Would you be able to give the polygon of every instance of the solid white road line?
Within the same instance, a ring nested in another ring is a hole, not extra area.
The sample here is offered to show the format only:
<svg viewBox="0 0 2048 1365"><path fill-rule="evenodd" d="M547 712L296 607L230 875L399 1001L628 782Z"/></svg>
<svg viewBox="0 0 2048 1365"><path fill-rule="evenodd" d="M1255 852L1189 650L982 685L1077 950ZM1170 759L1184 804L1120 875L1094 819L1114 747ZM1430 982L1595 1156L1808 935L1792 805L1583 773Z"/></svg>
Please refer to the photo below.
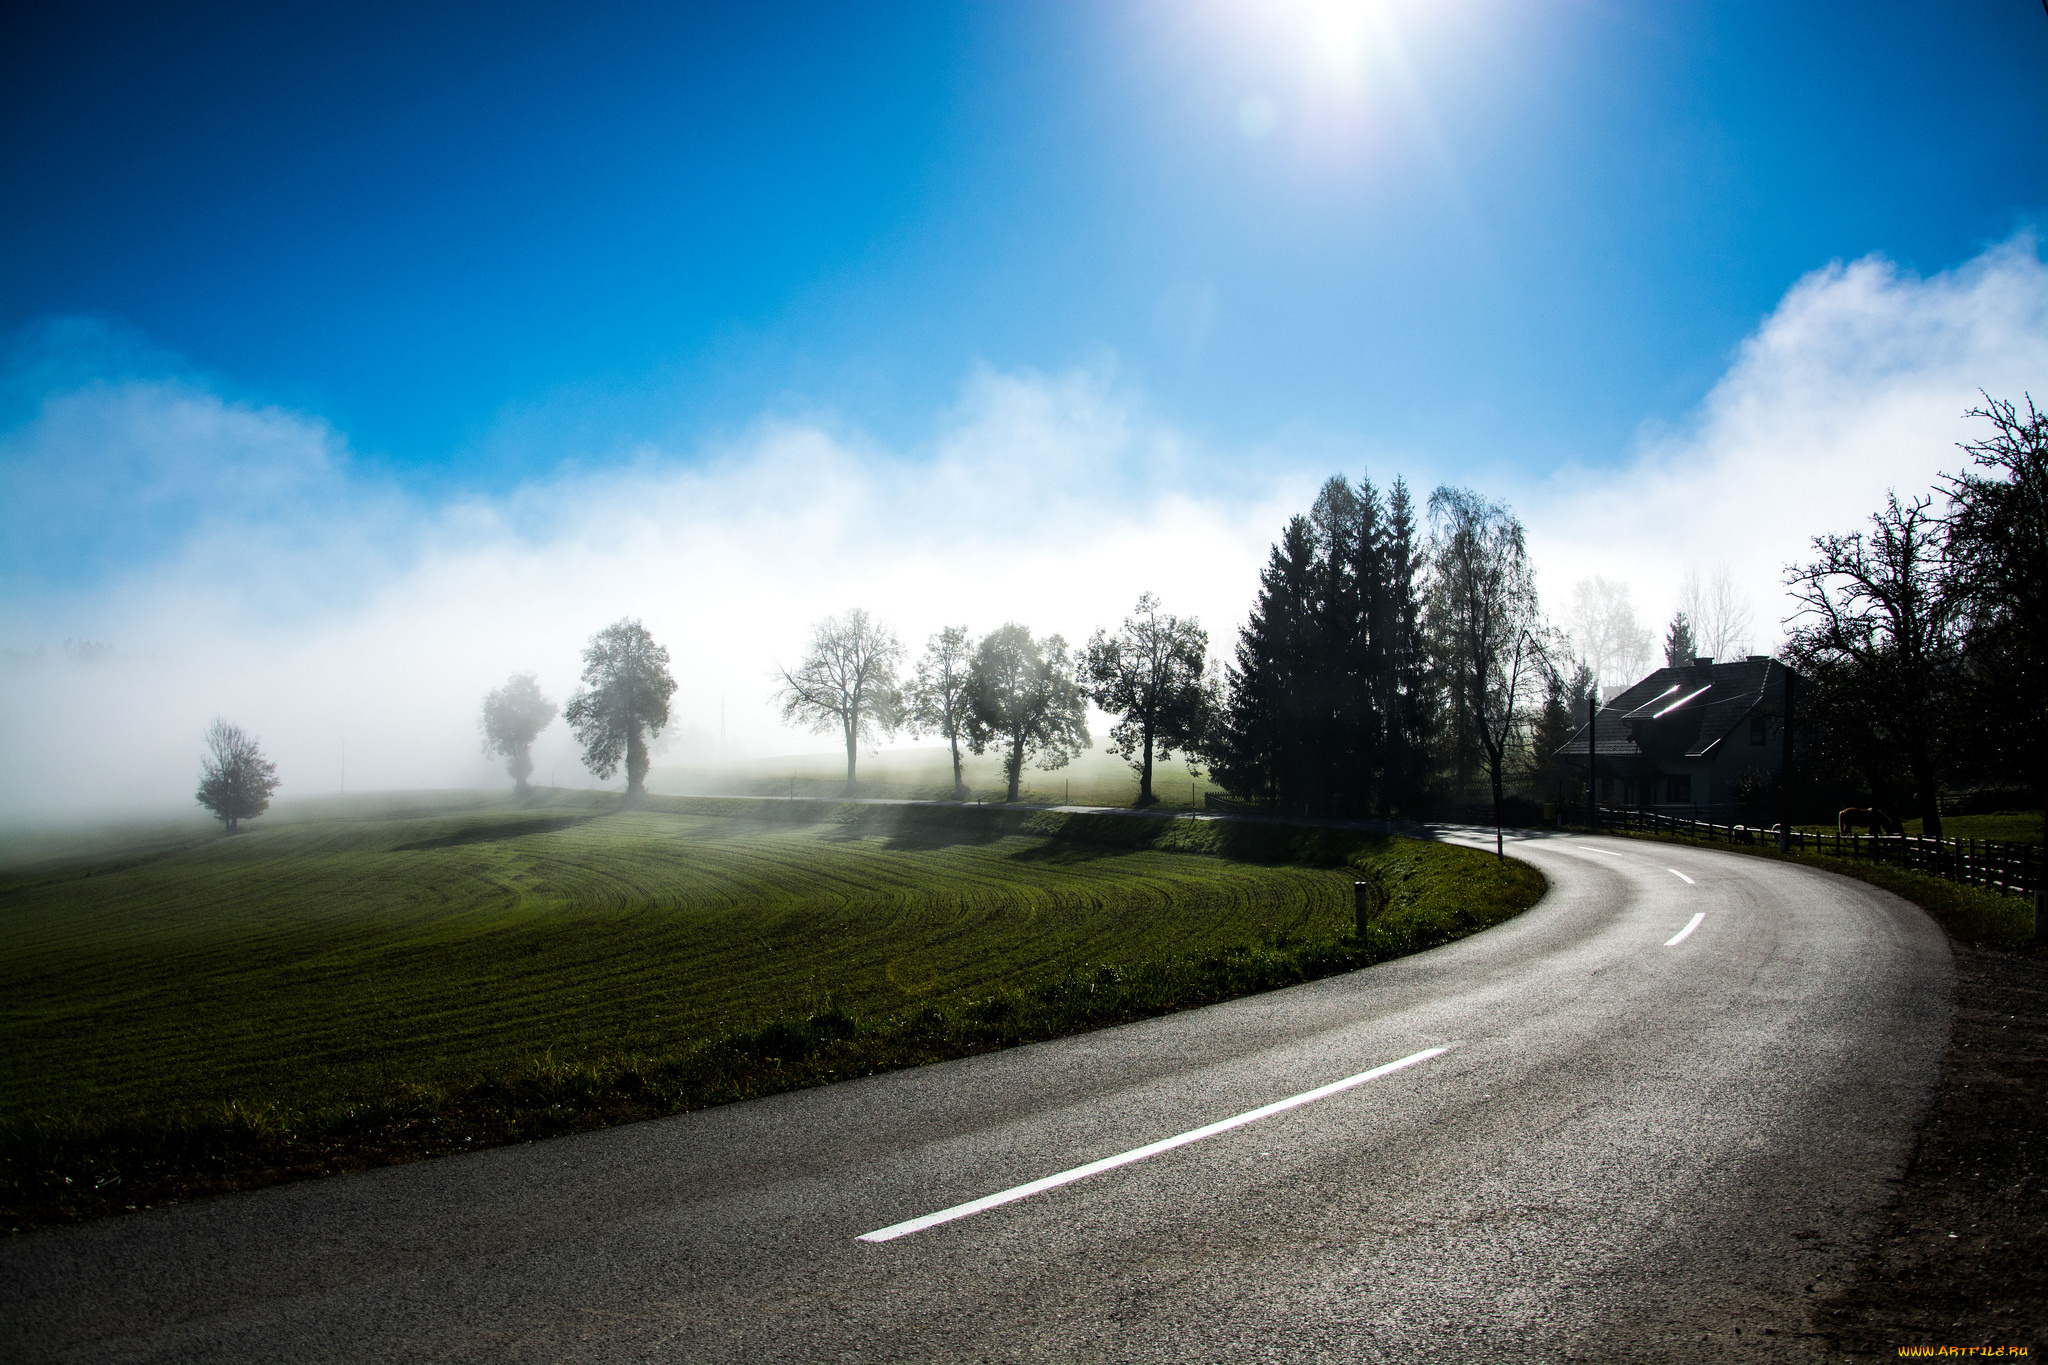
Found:
<svg viewBox="0 0 2048 1365"><path fill-rule="evenodd" d="M961 1204L860 1235L858 1241L880 1243L1016 1201L1219 1134L1310 1103L1439 1056L1449 1047L1433 1047L1344 1079L1245 1112L1196 1129Z"/></svg>
<svg viewBox="0 0 2048 1365"><path fill-rule="evenodd" d="M1694 914L1686 926L1666 942L1664 946L1675 946L1685 940L1702 922L1704 918L1704 911Z"/></svg>
<svg viewBox="0 0 2048 1365"><path fill-rule="evenodd" d="M1667 870L1689 885L1696 885L1695 881L1684 873L1674 868L1667 868Z"/></svg>

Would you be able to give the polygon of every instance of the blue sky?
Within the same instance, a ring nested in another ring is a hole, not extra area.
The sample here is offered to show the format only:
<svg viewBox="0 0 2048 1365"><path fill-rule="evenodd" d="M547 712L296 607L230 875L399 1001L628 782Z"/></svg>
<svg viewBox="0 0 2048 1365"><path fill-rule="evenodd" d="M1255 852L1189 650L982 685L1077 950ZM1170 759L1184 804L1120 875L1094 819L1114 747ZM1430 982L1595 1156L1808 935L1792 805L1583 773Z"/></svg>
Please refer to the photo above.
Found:
<svg viewBox="0 0 2048 1365"><path fill-rule="evenodd" d="M0 325L84 314L118 323L234 394L318 412L346 433L359 457L431 484L501 490L566 458L603 462L644 438L690 439L743 424L765 410L827 413L886 440L915 440L974 363L1053 370L1105 359L1190 429L1234 442L1293 427L1486 461L1617 460L1640 421L1677 418L1709 388L1735 346L1800 275L1877 251L1913 270L1949 268L2040 217L2048 176L2048 17L2026 0L1907 5L1397 3L1382 7L1399 48L1371 32L1353 88L1330 69L1313 4L1080 3L682 6L52 6L13 14L0 93ZM1246 137L1238 115L1262 96L1278 118L1270 134Z"/></svg>
<svg viewBox="0 0 2048 1365"><path fill-rule="evenodd" d="M1525 515L1553 612L1592 574L1628 583L1646 622L1667 618L1683 575L1727 565L1754 606L1760 648L1779 630L1778 573L1818 532L1849 529L1883 494L1951 467L1975 390L2048 389L2048 278L2039 233L2048 193L2048 17L2037 0L1892 5L1461 0L1020 0L955 5L15 7L0 45L0 644L24 704L0 712L0 815L74 761L48 717L73 704L131 718L107 737L162 794L186 790L192 737L225 708L310 774L352 733L351 769L394 784L472 779L474 698L516 666L565 693L587 633L626 613L677 639L686 729L721 705L756 752L806 745L767 714L763 675L823 613L866 604L915 640L956 619L984 630L1011 616L1080 637L1153 588L1228 644L1269 539L1332 470L1474 484ZM23 663L70 637L116 645L94 675Z"/></svg>

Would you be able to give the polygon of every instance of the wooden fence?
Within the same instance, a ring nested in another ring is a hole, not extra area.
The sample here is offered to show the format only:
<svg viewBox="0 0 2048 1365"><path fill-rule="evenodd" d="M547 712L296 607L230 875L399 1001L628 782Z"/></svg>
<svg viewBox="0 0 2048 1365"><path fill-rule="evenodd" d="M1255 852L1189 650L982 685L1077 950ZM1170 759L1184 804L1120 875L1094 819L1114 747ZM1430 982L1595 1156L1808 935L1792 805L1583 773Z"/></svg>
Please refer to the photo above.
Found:
<svg viewBox="0 0 2048 1365"><path fill-rule="evenodd" d="M2044 851L2042 845L1977 839L1820 833L1793 830L1788 837L1791 850L1843 857L1865 858L2017 895L2029 895L2044 888ZM1601 808L1598 819L1602 827L1687 835L1711 843L1776 847L1778 837L1775 827L1759 827L1664 815L1651 811Z"/></svg>

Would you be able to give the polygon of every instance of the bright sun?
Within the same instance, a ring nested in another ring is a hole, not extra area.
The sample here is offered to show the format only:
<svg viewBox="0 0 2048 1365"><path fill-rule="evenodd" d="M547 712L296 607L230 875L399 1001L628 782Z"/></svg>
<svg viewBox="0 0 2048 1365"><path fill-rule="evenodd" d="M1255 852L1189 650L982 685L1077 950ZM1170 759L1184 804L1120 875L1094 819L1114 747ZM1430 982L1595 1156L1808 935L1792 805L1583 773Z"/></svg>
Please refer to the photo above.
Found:
<svg viewBox="0 0 2048 1365"><path fill-rule="evenodd" d="M1349 82L1362 78L1369 69L1397 53L1400 47L1395 0L1269 0L1259 8L1287 30L1292 40L1300 45L1312 75Z"/></svg>

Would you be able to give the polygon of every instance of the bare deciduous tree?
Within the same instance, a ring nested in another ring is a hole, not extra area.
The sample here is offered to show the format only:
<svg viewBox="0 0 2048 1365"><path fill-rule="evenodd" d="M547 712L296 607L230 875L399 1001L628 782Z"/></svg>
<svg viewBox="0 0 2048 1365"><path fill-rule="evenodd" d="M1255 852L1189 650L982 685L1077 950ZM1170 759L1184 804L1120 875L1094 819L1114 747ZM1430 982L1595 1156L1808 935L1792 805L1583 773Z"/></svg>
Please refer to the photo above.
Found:
<svg viewBox="0 0 2048 1365"><path fill-rule="evenodd" d="M805 724L815 732L839 730L845 746L847 769L846 790L854 791L859 743L894 733L901 720L902 698L896 683L904 649L894 631L857 608L817 623L807 655L797 670L777 669L781 685L774 694L785 722Z"/></svg>
<svg viewBox="0 0 2048 1365"><path fill-rule="evenodd" d="M1956 658L1957 601L1942 581L1940 551L1941 524L1929 511L1931 499L1923 497L1902 503L1894 493L1872 518L1872 531L1815 537L1816 560L1787 568L1784 582L1799 608L1792 619L1809 621L1794 630L1789 649L1795 658L1821 668L1836 660L1853 664L1872 717L1904 752L1926 834L1939 836L1941 825L1934 747L1938 720L1937 707Z"/></svg>
<svg viewBox="0 0 2048 1365"><path fill-rule="evenodd" d="M961 741L965 739L970 711L966 692L973 651L967 626L946 627L931 636L908 693L907 718L913 736L932 732L948 740L952 763L954 800L964 800L968 791L962 776Z"/></svg>
<svg viewBox="0 0 2048 1365"><path fill-rule="evenodd" d="M1138 806L1155 804L1152 780L1154 756L1171 760L1174 750L1200 747L1216 703L1204 682L1208 637L1197 620L1160 614L1158 598L1147 591L1115 636L1098 629L1087 646L1083 666L1090 685L1088 698L1103 711L1118 718L1110 736L1110 751L1131 762L1140 780Z"/></svg>
<svg viewBox="0 0 2048 1365"><path fill-rule="evenodd" d="M987 636L978 644L970 669L967 694L970 710L967 734L972 752L980 755L992 745L1003 746L1008 801L1018 800L1022 767L1028 758L1047 770L1063 766L1091 742L1085 724L1086 699L1073 676L1066 643L1058 634L1035 640L1027 628L1012 621Z"/></svg>
<svg viewBox="0 0 2048 1365"><path fill-rule="evenodd" d="M534 674L511 674L505 685L486 694L480 720L485 754L504 757L517 794L526 795L533 766L530 752L533 741L558 713L557 705L541 693Z"/></svg>
<svg viewBox="0 0 2048 1365"><path fill-rule="evenodd" d="M1526 724L1545 674L1544 642L1533 568L1528 558L1523 527L1504 505L1488 502L1469 490L1441 486L1430 496L1431 576L1425 605L1432 648L1466 743L1477 747L1487 768L1497 829L1501 816L1506 762L1520 729Z"/></svg>
<svg viewBox="0 0 2048 1365"><path fill-rule="evenodd" d="M239 727L217 718L205 735L208 754L202 761L202 777L195 799L223 822L226 834L238 833L240 821L256 818L266 810L272 793L280 784L273 764L263 758L258 741Z"/></svg>
<svg viewBox="0 0 2048 1365"><path fill-rule="evenodd" d="M1716 564L1710 577L1703 579L1697 568L1688 570L1681 584L1679 612L1686 617L1696 649L1703 656L1726 660L1746 655L1753 635L1753 620L1749 599L1736 583L1728 563Z"/></svg>
<svg viewBox="0 0 2048 1365"><path fill-rule="evenodd" d="M583 686L571 697L563 714L585 750L585 765L601 779L609 779L624 761L628 782L628 798L644 795L649 738L659 733L669 720L669 703L677 685L669 672L669 655L638 620L622 619L594 635L584 654Z"/></svg>
<svg viewBox="0 0 2048 1365"><path fill-rule="evenodd" d="M2025 414L2010 400L1994 400L1985 394L1985 405L1965 414L1991 422L1991 435L1961 445L1977 468L1948 478L1954 506L1948 521L1946 557L1955 588L1965 604L1977 694L1997 699L1995 729L2002 758L2033 781L2043 806L2043 836L2048 839L2048 706L2041 700L2048 695L2048 418L2027 394Z"/></svg>
<svg viewBox="0 0 2048 1365"><path fill-rule="evenodd" d="M1596 676L1609 693L1622 690L1639 680L1651 657L1652 635L1637 619L1628 586L1597 575L1574 586L1569 630L1575 653L1589 664Z"/></svg>

